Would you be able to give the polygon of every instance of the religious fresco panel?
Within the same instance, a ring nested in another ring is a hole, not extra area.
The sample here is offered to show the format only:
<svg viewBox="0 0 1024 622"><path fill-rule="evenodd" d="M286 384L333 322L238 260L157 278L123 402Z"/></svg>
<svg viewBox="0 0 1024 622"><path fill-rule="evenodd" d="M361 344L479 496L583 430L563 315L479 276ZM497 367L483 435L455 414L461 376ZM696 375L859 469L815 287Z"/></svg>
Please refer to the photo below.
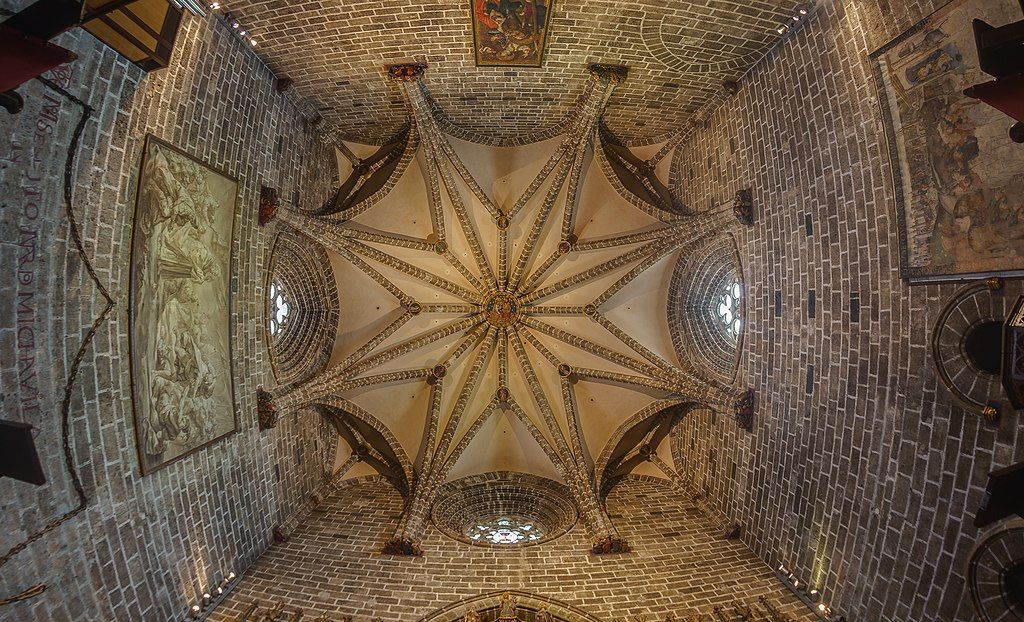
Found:
<svg viewBox="0 0 1024 622"><path fill-rule="evenodd" d="M476 66L513 66L540 67L542 63L551 11L554 0L472 0L472 18Z"/></svg>
<svg viewBox="0 0 1024 622"><path fill-rule="evenodd" d="M975 278L993 274L1011 274L1024 270L1024 149L1010 140L1006 132L1014 121L1002 113L962 94L967 87L993 79L980 70L972 23L976 17L998 26L1020 19L1018 0L955 0L873 54L881 110L885 122L896 193L903 277L914 282Z"/></svg>
<svg viewBox="0 0 1024 622"><path fill-rule="evenodd" d="M142 473L149 473L234 432L237 428L232 381L230 310L231 249L238 182L151 135L146 141L138 186L132 243L129 312L129 336L136 435Z"/></svg>

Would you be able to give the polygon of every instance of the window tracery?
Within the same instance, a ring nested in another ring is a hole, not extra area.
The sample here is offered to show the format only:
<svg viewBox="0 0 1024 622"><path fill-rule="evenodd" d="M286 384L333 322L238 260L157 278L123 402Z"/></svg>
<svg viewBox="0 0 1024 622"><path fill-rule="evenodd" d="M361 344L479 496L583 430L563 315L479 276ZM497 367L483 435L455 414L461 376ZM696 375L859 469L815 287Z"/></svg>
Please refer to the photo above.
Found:
<svg viewBox="0 0 1024 622"><path fill-rule="evenodd" d="M742 296L742 287L737 278L726 282L718 295L715 310L716 317L725 333L733 340L737 339L742 327L742 320L740 310L740 303Z"/></svg>
<svg viewBox="0 0 1024 622"><path fill-rule="evenodd" d="M269 303L270 307L268 328L271 335L275 336L281 331L289 316L291 309L289 302L282 289L276 282L271 282L269 289Z"/></svg>
<svg viewBox="0 0 1024 622"><path fill-rule="evenodd" d="M513 545L540 540L543 535L542 531L530 521L523 521L508 517L501 517L488 521L480 521L466 529L465 536L476 542L486 541L496 545Z"/></svg>

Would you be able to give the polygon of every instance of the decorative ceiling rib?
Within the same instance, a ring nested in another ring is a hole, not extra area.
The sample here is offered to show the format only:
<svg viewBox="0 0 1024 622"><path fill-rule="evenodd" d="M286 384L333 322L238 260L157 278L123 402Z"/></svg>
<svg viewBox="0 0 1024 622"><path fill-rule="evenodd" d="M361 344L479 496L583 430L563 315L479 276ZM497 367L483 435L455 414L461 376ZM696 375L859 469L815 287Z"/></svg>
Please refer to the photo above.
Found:
<svg viewBox="0 0 1024 622"><path fill-rule="evenodd" d="M618 191L594 160L602 155L598 121L625 74L624 68L594 65L579 114L568 122L565 136L522 158L508 151L458 144L442 132L423 87L423 68L405 66L395 72L413 114L407 144L417 146L416 166L395 168L399 181L373 180L373 167L356 166L339 195L353 196L368 187L377 189L362 196L372 210L355 203L336 213L281 211L283 223L340 257L343 324L372 326L353 339L347 325L339 329L340 345L329 369L307 382L275 389L272 400L283 411L342 400L393 432L403 452L377 451L378 471L402 455L416 456L406 508L390 550L407 551L423 532L437 493L456 469L469 474L505 470L532 472L544 461L571 492L584 522L594 537L619 543L615 528L603 509L593 458L628 414L665 403L691 403L727 410L733 407L739 391L685 361L675 361L661 297L675 254L696 249L736 221L730 204L694 214L663 211L655 193ZM651 186L646 167L630 165L615 173L623 188ZM484 428L494 435L490 444L473 443ZM614 454L616 477L622 473L620 462L636 457ZM634 155L621 150L617 157L639 163ZM494 177L481 184L488 161ZM522 191L503 189L514 178ZM362 443L346 428L350 446ZM521 453L501 451L515 445Z"/></svg>
<svg viewBox="0 0 1024 622"><path fill-rule="evenodd" d="M397 134L406 120L405 101L386 79L381 69L389 63L426 62L431 66L429 82L432 96L445 121L469 133L462 138L484 137L491 143L524 144L558 131L576 110L583 67L592 62L614 62L630 66L631 80L617 90L605 118L613 134L632 143L663 137L682 127L687 117L721 89L724 81L736 80L778 40L780 26L787 23L801 3L797 0L695 0L671 2L648 0L626 3L610 0L554 0L547 45L542 68L475 67L469 0L394 3L363 0L329 3L311 1L239 0L229 7L259 39L259 50L277 74L293 78L297 89L316 103L322 114L348 138L378 143ZM456 136L461 134L449 125L445 131Z"/></svg>

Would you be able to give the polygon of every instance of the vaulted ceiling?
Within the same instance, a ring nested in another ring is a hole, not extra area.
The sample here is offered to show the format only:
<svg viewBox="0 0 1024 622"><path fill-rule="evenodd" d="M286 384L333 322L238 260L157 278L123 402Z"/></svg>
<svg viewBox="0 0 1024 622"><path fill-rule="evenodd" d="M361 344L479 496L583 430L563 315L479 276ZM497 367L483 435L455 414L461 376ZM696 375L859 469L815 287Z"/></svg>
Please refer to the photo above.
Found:
<svg viewBox="0 0 1024 622"><path fill-rule="evenodd" d="M519 144L559 125L572 112L581 96L586 64L596 62L629 65L631 79L614 93L605 117L610 129L625 141L650 141L684 126L688 116L722 89L723 81L736 80L775 43L802 3L797 0L629 0L555 0L542 68L476 67L470 16L471 0L384 2L365 0L327 1L239 0L228 7L259 41L258 49L277 74L293 78L299 92L313 101L325 118L347 137L371 142L396 134L408 115L400 92L385 78L384 65L416 61L430 64L429 87L440 111L456 126L493 140Z"/></svg>
<svg viewBox="0 0 1024 622"><path fill-rule="evenodd" d="M318 405L332 415L351 451L363 458L349 476L383 471L410 496L400 537L414 536L439 488L449 480L491 472L523 472L557 480L572 490L584 519L596 534L615 533L599 506L603 478L634 472L672 478L665 414L686 403L731 409L739 391L676 348L665 314L674 271L736 222L730 206L704 206L699 214L678 203L666 189L672 155L687 118L765 54L801 4L788 0L734 2L575 2L555 0L542 68L476 67L469 3L417 4L240 2L231 13L259 38L259 50L279 75L291 77L299 94L311 100L337 134L342 188L321 210L284 212L287 226L328 250L340 300L337 341L327 368L309 381L276 389L274 398L284 408ZM360 440L359 425L374 426L377 449ZM386 67L406 63L398 74Z"/></svg>
<svg viewBox="0 0 1024 622"><path fill-rule="evenodd" d="M418 67L414 77L396 81L412 112L408 131L395 144L382 147L349 143L340 149L348 155L347 180L322 208L309 212L286 210L282 216L288 227L329 250L340 301L339 338L326 371L307 381L275 390L276 403L286 409L323 403L378 427L388 448L352 447L350 451L375 456L350 472L350 477L376 471L393 458L392 480L414 482L411 516L423 516L441 484L465 476L500 471L531 473L562 482L572 490L588 524L602 534L597 485L610 460L628 459L619 450L625 432L635 435L636 452L661 452L663 465L672 463L664 433L644 445L643 437L666 427L654 415L683 403L731 409L738 391L676 353L666 316L668 290L678 258L698 249L736 223L731 204L694 213L670 198L666 189L668 151L657 144L631 152L601 130L601 116L624 75L616 68L594 67L582 86L581 103L560 137L514 148L477 145L445 135ZM641 459L631 459L630 468L672 477Z"/></svg>

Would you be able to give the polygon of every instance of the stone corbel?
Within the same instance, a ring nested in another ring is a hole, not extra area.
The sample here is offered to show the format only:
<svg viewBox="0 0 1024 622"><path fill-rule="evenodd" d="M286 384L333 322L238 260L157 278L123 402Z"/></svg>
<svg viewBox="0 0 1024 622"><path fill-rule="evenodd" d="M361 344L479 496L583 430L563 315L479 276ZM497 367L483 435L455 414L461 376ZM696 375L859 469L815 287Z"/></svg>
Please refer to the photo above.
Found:
<svg viewBox="0 0 1024 622"><path fill-rule="evenodd" d="M260 227L266 226L275 219L278 210L280 206L280 201L279 194L276 188L262 186L261 189L258 222Z"/></svg>
<svg viewBox="0 0 1024 622"><path fill-rule="evenodd" d="M261 431L275 428L279 419L279 414L275 405L271 394L260 387L257 391L257 404L258 426Z"/></svg>
<svg viewBox="0 0 1024 622"><path fill-rule="evenodd" d="M386 71L389 78L398 81L412 81L421 79L427 68L427 63L406 63L404 64L396 64L387 66Z"/></svg>
<svg viewBox="0 0 1024 622"><path fill-rule="evenodd" d="M753 418L755 413L756 403L756 394L753 389L749 389L738 397L735 403L735 419L738 427L746 431L751 432L753 428Z"/></svg>
<svg viewBox="0 0 1024 622"><path fill-rule="evenodd" d="M741 190L736 193L733 204L733 210L736 217L742 224L749 226L754 225L753 201L751 188L747 188Z"/></svg>

